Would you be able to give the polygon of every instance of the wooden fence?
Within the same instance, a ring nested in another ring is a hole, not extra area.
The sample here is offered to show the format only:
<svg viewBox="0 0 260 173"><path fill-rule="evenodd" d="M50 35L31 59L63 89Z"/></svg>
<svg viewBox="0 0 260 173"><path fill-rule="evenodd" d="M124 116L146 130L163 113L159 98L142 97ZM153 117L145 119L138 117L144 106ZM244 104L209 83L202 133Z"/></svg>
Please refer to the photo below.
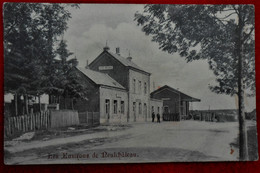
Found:
<svg viewBox="0 0 260 173"><path fill-rule="evenodd" d="M6 136L11 136L17 133L32 131L38 130L41 129L46 129L50 127L50 115L49 111L44 111L46 112L41 112L33 114L27 115L18 116L5 118L4 127L4 131Z"/></svg>
<svg viewBox="0 0 260 173"><path fill-rule="evenodd" d="M79 123L79 119L78 112L74 110L51 110L50 113L51 128L56 128L70 126L74 125L78 125Z"/></svg>
<svg viewBox="0 0 260 173"><path fill-rule="evenodd" d="M98 112L80 112L79 115L79 122L82 123L87 124L91 126L99 125L100 123L100 113Z"/></svg>
<svg viewBox="0 0 260 173"><path fill-rule="evenodd" d="M74 125L78 125L79 123L83 123L87 124L91 126L95 126L100 124L100 113L98 112L88 112L78 113L77 111L69 110L49 110L47 111L41 112L28 115L17 116L13 117L8 117L4 119L4 130L5 136L13 136L16 134L20 134L26 132L39 130L43 129L54 128L64 127Z"/></svg>
<svg viewBox="0 0 260 173"><path fill-rule="evenodd" d="M220 122L232 122L237 121L235 115L233 114L221 112L216 112L218 113L211 111L212 112L208 111L209 112L205 111L200 111L202 112L197 111L197 112L193 114L193 119L196 120L204 121L215 122L215 121Z"/></svg>
<svg viewBox="0 0 260 173"><path fill-rule="evenodd" d="M180 118L178 113L164 113L163 116L163 121L180 121Z"/></svg>

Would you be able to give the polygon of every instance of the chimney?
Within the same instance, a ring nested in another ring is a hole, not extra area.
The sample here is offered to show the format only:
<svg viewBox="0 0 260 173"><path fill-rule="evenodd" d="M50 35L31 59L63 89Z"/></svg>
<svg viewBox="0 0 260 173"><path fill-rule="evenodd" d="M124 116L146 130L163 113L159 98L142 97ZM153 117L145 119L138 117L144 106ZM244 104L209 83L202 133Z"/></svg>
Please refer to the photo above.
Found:
<svg viewBox="0 0 260 173"><path fill-rule="evenodd" d="M106 46L102 49L105 51L109 51L111 49L107 46Z"/></svg>
<svg viewBox="0 0 260 173"><path fill-rule="evenodd" d="M126 59L129 61L133 60L132 59L132 57L127 57Z"/></svg>
<svg viewBox="0 0 260 173"><path fill-rule="evenodd" d="M129 61L133 60L132 59L131 54L129 49L129 55L126 59Z"/></svg>
<svg viewBox="0 0 260 173"><path fill-rule="evenodd" d="M109 51L110 49L108 46L107 40L106 42L106 46L102 49L105 51Z"/></svg>
<svg viewBox="0 0 260 173"><path fill-rule="evenodd" d="M118 46L116 49L116 54L120 55L120 48Z"/></svg>

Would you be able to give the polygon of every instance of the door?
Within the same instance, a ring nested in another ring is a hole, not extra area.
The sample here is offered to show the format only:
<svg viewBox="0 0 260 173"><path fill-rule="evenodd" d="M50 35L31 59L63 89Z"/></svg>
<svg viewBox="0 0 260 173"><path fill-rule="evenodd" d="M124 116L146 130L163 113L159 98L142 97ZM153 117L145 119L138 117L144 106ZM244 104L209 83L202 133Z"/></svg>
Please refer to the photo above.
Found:
<svg viewBox="0 0 260 173"><path fill-rule="evenodd" d="M133 113L134 121L136 121L136 102L133 102Z"/></svg>
<svg viewBox="0 0 260 173"><path fill-rule="evenodd" d="M144 120L148 119L147 118L147 105L148 104L144 103Z"/></svg>
<svg viewBox="0 0 260 173"><path fill-rule="evenodd" d="M169 107L168 106L164 106L164 110L163 113L168 114L169 112Z"/></svg>
<svg viewBox="0 0 260 173"><path fill-rule="evenodd" d="M105 101L105 114L107 121L110 119L110 101L111 100L107 99Z"/></svg>

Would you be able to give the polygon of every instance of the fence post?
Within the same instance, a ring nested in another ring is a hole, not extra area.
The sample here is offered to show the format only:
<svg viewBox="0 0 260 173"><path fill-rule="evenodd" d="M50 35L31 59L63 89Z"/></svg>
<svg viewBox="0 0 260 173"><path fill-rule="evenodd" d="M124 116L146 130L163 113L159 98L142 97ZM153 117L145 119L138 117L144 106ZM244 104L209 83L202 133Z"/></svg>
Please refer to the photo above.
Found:
<svg viewBox="0 0 260 173"><path fill-rule="evenodd" d="M88 118L89 120L88 116L88 112L86 112L86 116L87 114L86 118L86 122L88 125Z"/></svg>
<svg viewBox="0 0 260 173"><path fill-rule="evenodd" d="M37 113L36 116L36 130L40 129L39 128L39 113Z"/></svg>
<svg viewBox="0 0 260 173"><path fill-rule="evenodd" d="M34 113L30 114L30 130L33 130L33 120L32 116L33 118L33 114Z"/></svg>
<svg viewBox="0 0 260 173"><path fill-rule="evenodd" d="M51 127L51 111L49 109L48 113L48 117L49 119L48 118L49 127Z"/></svg>
<svg viewBox="0 0 260 173"><path fill-rule="evenodd" d="M28 131L29 127L28 129L29 125L28 121L29 119L29 113L26 117L25 115L26 123L26 131Z"/></svg>
<svg viewBox="0 0 260 173"><path fill-rule="evenodd" d="M22 114L21 119L22 130L24 133L24 118Z"/></svg>
<svg viewBox="0 0 260 173"><path fill-rule="evenodd" d="M47 128L47 112L44 112L45 122L44 126L46 130Z"/></svg>
<svg viewBox="0 0 260 173"><path fill-rule="evenodd" d="M94 126L94 112L92 110L92 126Z"/></svg>
<svg viewBox="0 0 260 173"><path fill-rule="evenodd" d="M39 113L38 116L39 121L38 122L38 130L39 130L41 126L40 127L41 121L41 113Z"/></svg>
<svg viewBox="0 0 260 173"><path fill-rule="evenodd" d="M23 116L19 116L19 120L20 130L22 131L23 130L22 117Z"/></svg>
<svg viewBox="0 0 260 173"><path fill-rule="evenodd" d="M23 120L21 115L20 118L21 131L23 131Z"/></svg>
<svg viewBox="0 0 260 173"><path fill-rule="evenodd" d="M47 130L50 126L49 125L50 120L49 122L50 118L49 120L50 114L50 112L48 110L46 113L47 117L47 121L46 126Z"/></svg>
<svg viewBox="0 0 260 173"><path fill-rule="evenodd" d="M6 130L6 134L9 135L10 125L10 118L9 116L6 120L6 121L8 124L9 125L5 127L7 127Z"/></svg>
<svg viewBox="0 0 260 173"><path fill-rule="evenodd" d="M33 121L32 119L33 124L32 122L33 126L33 130L35 130L35 115L37 114L33 114L32 117Z"/></svg>
<svg viewBox="0 0 260 173"><path fill-rule="evenodd" d="M14 124L13 124L16 129L17 127L17 123L18 122L14 121ZM11 118L15 118L14 117L10 117L10 119L11 121Z"/></svg>
<svg viewBox="0 0 260 173"><path fill-rule="evenodd" d="M44 113L43 110L41 114L42 118L42 121L41 128L44 128Z"/></svg>
<svg viewBox="0 0 260 173"><path fill-rule="evenodd" d="M9 136L11 133L10 134L11 131L11 117L9 118L8 119L9 126L7 127L9 127L8 132Z"/></svg>
<svg viewBox="0 0 260 173"><path fill-rule="evenodd" d="M42 112L40 110L40 125L39 129L43 128L42 127Z"/></svg>
<svg viewBox="0 0 260 173"><path fill-rule="evenodd" d="M26 132L26 117L27 116L23 115L24 128L24 132Z"/></svg>
<svg viewBox="0 0 260 173"><path fill-rule="evenodd" d="M10 135L14 134L13 133L13 129L16 129L14 127L15 117L11 117L10 120Z"/></svg>
<svg viewBox="0 0 260 173"><path fill-rule="evenodd" d="M24 119L24 127L25 131L24 129L25 133L27 130L27 119L25 114Z"/></svg>
<svg viewBox="0 0 260 173"><path fill-rule="evenodd" d="M29 127L28 129L29 126L29 122L28 124L29 117L28 119L29 115L29 114L25 116L26 124L26 131L28 131Z"/></svg>
<svg viewBox="0 0 260 173"><path fill-rule="evenodd" d="M10 127L9 132L11 136L11 134L12 122L12 118L14 117L10 117L9 121Z"/></svg>
<svg viewBox="0 0 260 173"><path fill-rule="evenodd" d="M36 130L40 129L39 128L39 113L37 113L36 118L37 121L36 126Z"/></svg>
<svg viewBox="0 0 260 173"><path fill-rule="evenodd" d="M47 117L48 115L48 119L47 128L51 127L51 122L50 117L51 119L51 114L49 110L48 109Z"/></svg>
<svg viewBox="0 0 260 173"><path fill-rule="evenodd" d="M38 113L35 113L34 118L34 130L36 130L37 126L37 117Z"/></svg>
<svg viewBox="0 0 260 173"><path fill-rule="evenodd" d="M14 118L17 123L17 130L21 130L20 129L19 117L17 116L18 117L14 117Z"/></svg>

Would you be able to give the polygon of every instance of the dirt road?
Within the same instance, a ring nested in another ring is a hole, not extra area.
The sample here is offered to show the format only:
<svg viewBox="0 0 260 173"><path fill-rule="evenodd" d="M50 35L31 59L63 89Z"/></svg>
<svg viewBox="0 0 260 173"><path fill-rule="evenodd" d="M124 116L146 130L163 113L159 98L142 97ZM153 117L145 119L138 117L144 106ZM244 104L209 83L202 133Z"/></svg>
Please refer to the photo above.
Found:
<svg viewBox="0 0 260 173"><path fill-rule="evenodd" d="M213 122L187 121L180 122L144 123L136 123L132 124L132 128L120 131L115 131L103 132L58 139L54 139L50 141L36 141L23 146L16 146L16 148L8 147L12 153L5 159L5 163L10 164L45 164L68 163L108 163L119 162L123 163L138 162L193 161L226 161L237 160L238 152L229 145L237 138L238 130L238 122L217 123Z"/></svg>

